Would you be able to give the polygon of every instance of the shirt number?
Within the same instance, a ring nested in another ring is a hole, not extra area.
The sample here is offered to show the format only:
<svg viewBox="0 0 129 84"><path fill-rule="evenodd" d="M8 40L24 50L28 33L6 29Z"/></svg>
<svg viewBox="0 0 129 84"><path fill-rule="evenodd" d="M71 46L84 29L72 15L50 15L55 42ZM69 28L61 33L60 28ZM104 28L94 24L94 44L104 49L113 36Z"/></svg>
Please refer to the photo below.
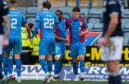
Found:
<svg viewBox="0 0 129 84"><path fill-rule="evenodd" d="M12 18L11 21L11 27L12 29L16 29L18 27L16 26L18 21L17 20L16 18Z"/></svg>
<svg viewBox="0 0 129 84"><path fill-rule="evenodd" d="M54 24L54 19L52 18L45 18L44 21L44 28L51 29L53 28Z"/></svg>

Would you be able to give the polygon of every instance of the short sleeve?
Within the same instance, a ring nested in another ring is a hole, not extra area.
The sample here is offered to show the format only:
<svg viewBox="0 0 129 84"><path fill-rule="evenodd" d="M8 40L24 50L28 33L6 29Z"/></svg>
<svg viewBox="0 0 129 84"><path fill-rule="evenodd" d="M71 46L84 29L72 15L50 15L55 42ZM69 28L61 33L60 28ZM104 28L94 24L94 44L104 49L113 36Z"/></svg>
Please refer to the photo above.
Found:
<svg viewBox="0 0 129 84"><path fill-rule="evenodd" d="M2 12L1 10L3 16L5 16L9 14L9 10L6 2L2 2L1 4L2 8Z"/></svg>
<svg viewBox="0 0 129 84"><path fill-rule="evenodd" d="M108 10L109 8L109 14L112 15L114 13L119 13L119 9L118 5L119 3L118 2L114 0L110 0L108 3L109 7Z"/></svg>

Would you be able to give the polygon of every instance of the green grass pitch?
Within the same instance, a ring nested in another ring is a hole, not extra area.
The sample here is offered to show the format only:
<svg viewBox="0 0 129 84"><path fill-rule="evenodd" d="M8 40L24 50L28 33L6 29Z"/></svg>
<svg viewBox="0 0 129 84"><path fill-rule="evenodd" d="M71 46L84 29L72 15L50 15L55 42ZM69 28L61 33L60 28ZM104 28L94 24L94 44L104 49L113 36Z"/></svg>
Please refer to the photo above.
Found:
<svg viewBox="0 0 129 84"><path fill-rule="evenodd" d="M101 81L102 82L94 81L81 81L77 82L71 81L58 81L46 83L44 83L41 81L33 80L29 80L31 81L23 81L20 83L15 82L17 81L10 81L7 83L5 84L109 84L107 82L103 82ZM129 82L125 82L122 84L129 84ZM0 82L0 84L1 84L1 83Z"/></svg>

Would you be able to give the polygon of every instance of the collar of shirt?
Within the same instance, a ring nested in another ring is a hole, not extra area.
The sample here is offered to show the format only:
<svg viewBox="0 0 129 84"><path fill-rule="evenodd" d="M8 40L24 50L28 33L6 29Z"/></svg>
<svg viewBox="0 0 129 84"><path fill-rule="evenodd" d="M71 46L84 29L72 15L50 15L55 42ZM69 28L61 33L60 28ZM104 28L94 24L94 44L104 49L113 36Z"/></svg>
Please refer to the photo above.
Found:
<svg viewBox="0 0 129 84"><path fill-rule="evenodd" d="M76 21L80 20L80 18L76 19L75 20L72 16L72 20Z"/></svg>
<svg viewBox="0 0 129 84"><path fill-rule="evenodd" d="M18 11L15 9L11 9L8 11Z"/></svg>
<svg viewBox="0 0 129 84"><path fill-rule="evenodd" d="M50 11L48 9L44 8L43 11Z"/></svg>

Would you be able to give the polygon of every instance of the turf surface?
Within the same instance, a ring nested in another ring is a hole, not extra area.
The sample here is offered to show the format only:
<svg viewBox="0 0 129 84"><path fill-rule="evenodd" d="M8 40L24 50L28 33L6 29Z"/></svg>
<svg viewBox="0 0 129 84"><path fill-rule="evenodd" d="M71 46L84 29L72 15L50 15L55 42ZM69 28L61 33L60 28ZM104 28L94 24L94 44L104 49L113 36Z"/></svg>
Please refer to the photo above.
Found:
<svg viewBox="0 0 129 84"><path fill-rule="evenodd" d="M7 83L4 84L107 84L107 82L100 82L94 81L96 82L91 81L93 82L89 81L81 81L77 82L69 81L68 82L64 81L59 81L47 83L43 83L42 81L37 81L35 80L31 81L33 80L29 81L23 81L20 83L15 82L17 81L10 81ZM129 82L125 82L122 84L129 84ZM1 83L0 82L0 84L1 84Z"/></svg>

